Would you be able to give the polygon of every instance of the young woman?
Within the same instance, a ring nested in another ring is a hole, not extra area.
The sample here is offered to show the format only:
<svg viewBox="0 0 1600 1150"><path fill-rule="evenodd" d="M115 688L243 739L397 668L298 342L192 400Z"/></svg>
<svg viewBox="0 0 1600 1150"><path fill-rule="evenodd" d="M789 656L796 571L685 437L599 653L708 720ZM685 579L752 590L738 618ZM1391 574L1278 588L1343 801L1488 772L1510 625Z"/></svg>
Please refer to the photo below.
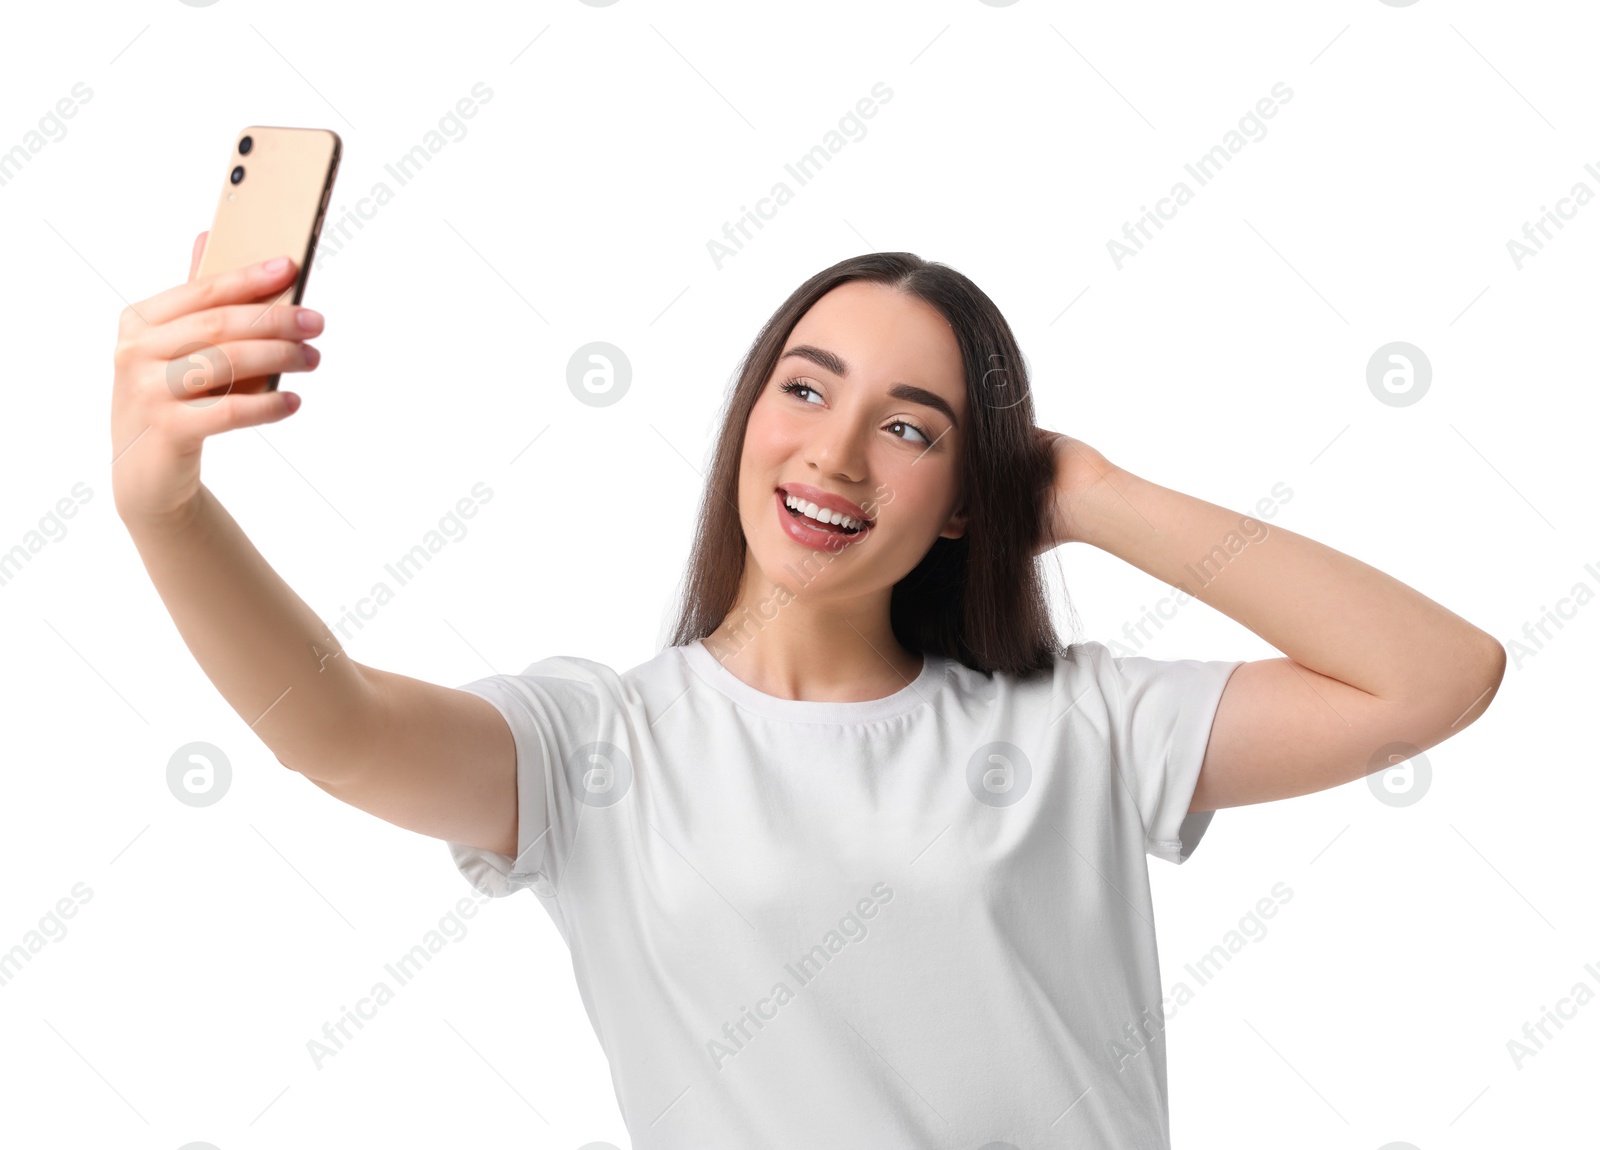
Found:
<svg viewBox="0 0 1600 1150"><path fill-rule="evenodd" d="M635 1147L1076 1145L1146 1150L1169 1145L1161 993L1146 855L1183 863L1219 808L1286 798L1347 783L1448 738L1482 713L1503 676L1504 651L1492 637L1390 576L1315 542L1142 479L1075 439L1034 428L1030 384L1010 328L988 297L960 273L901 252L847 259L804 282L760 331L729 397L671 646L624 674L580 657L553 657L451 690L355 663L260 556L198 477L204 437L292 414L298 397L261 391L259 376L315 368L315 313L248 303L292 281L293 268L240 270L185 283L127 310L118 340L113 418L116 506L183 637L211 680L283 763L343 801L447 843L461 873L488 896L531 887L562 933ZM1061 646L1051 624L1038 555L1067 541L1097 546L1242 622L1285 656L1249 663L1116 657L1097 641ZM223 348L238 380L195 401L168 386L178 349L198 341Z"/></svg>

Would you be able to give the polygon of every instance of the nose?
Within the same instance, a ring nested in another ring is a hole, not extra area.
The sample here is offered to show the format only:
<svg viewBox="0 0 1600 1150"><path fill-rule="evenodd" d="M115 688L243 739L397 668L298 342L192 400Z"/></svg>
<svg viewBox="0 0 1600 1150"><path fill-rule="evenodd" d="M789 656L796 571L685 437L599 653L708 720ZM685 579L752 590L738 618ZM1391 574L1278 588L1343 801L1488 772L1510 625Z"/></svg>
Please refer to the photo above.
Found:
<svg viewBox="0 0 1600 1150"><path fill-rule="evenodd" d="M841 411L826 420L820 421L806 445L805 454L806 462L825 476L838 478L840 482L859 483L866 477L865 446L870 430L861 419Z"/></svg>

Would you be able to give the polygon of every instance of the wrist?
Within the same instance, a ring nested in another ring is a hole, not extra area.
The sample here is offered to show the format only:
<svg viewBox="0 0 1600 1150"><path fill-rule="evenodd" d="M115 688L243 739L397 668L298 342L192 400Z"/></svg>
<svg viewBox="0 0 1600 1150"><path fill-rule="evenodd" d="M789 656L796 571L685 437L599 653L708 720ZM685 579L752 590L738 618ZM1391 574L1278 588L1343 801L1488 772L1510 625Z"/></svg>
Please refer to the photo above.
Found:
<svg viewBox="0 0 1600 1150"><path fill-rule="evenodd" d="M129 534L137 543L144 540L164 541L185 535L193 529L209 494L202 484L195 495L173 509L159 512L142 512L118 510L118 514Z"/></svg>
<svg viewBox="0 0 1600 1150"><path fill-rule="evenodd" d="M1132 473L1101 458L1094 461L1094 468L1063 502L1058 523L1058 538L1068 541L1085 543L1103 549L1116 524L1133 510L1126 496L1129 490L1142 481Z"/></svg>

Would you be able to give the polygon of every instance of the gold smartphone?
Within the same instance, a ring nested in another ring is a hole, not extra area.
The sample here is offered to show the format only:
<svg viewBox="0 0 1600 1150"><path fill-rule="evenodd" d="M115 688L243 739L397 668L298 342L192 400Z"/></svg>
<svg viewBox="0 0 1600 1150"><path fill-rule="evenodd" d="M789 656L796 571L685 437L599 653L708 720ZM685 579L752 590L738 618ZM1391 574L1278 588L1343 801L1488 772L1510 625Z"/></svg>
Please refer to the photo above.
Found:
<svg viewBox="0 0 1600 1150"><path fill-rule="evenodd" d="M243 129L236 139L214 217L196 273L199 277L286 255L295 258L299 271L293 286L258 300L265 306L286 303L300 305L342 153L342 140L333 130L254 126ZM276 390L280 379L276 373L266 378L265 390Z"/></svg>

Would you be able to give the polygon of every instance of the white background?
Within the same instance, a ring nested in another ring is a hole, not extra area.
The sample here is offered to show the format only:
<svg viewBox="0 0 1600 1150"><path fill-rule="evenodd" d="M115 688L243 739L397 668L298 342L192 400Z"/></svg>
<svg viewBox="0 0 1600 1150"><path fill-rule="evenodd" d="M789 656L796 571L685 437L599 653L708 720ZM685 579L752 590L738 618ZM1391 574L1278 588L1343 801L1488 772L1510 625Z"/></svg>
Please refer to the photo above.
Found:
<svg viewBox="0 0 1600 1150"><path fill-rule="evenodd" d="M1180 869L1151 859L1166 985L1284 882L1293 899L1167 1027L1174 1146L1429 1149L1571 1144L1600 1054L1600 1003L1587 1003L1519 1070L1506 1044L1580 982L1600 990L1592 815L1598 790L1592 723L1600 607L1586 604L1536 649L1520 633L1582 582L1600 589L1592 472L1595 207L1584 208L1518 270L1506 244L1600 164L1595 30L1581 4L1138 4L1099 12L1059 3L557 3L403 6L169 2L14 6L4 18L0 151L16 145L81 80L93 97L0 191L5 359L0 551L19 544L80 481L93 495L0 591L6 747L0 827L0 952L18 944L80 882L93 896L0 990L0 1138L33 1146L628 1145L561 940L531 895L496 901L319 1070L306 1046L470 891L442 845L344 806L280 765L199 671L149 582L111 500L108 408L117 313L184 278L194 235L208 227L235 133L250 123L331 127L346 143L334 205L352 206L480 80L493 99L311 279L305 302L329 317L318 371L283 378L305 403L289 420L209 443L204 478L280 574L331 623L480 480L494 495L455 541L346 644L359 661L451 686L562 653L632 668L660 649L725 391L762 321L808 275L862 250L909 250L966 272L998 302L1026 349L1042 424L1085 440L1134 473L1245 513L1282 481L1294 492L1274 522L1373 563L1502 639L1513 659L1488 715L1428 755L1432 786L1409 807L1381 803L1367 783L1217 815L1203 847ZM1120 271L1106 246L1281 81L1293 100ZM1168 589L1107 555L1073 545L1055 553L1086 637L1110 640ZM720 270L706 246L881 81L893 99ZM1264 658L1271 648L1212 608L1191 603L1143 650L1156 657ZM592 339L617 344L633 364L632 390L613 407L584 407L565 386L568 356ZM224 800L196 810L167 792L167 758L192 740L216 744L234 768ZM1391 407L1367 388L1368 358L1395 339L1423 349L1434 379L1420 403Z"/></svg>

